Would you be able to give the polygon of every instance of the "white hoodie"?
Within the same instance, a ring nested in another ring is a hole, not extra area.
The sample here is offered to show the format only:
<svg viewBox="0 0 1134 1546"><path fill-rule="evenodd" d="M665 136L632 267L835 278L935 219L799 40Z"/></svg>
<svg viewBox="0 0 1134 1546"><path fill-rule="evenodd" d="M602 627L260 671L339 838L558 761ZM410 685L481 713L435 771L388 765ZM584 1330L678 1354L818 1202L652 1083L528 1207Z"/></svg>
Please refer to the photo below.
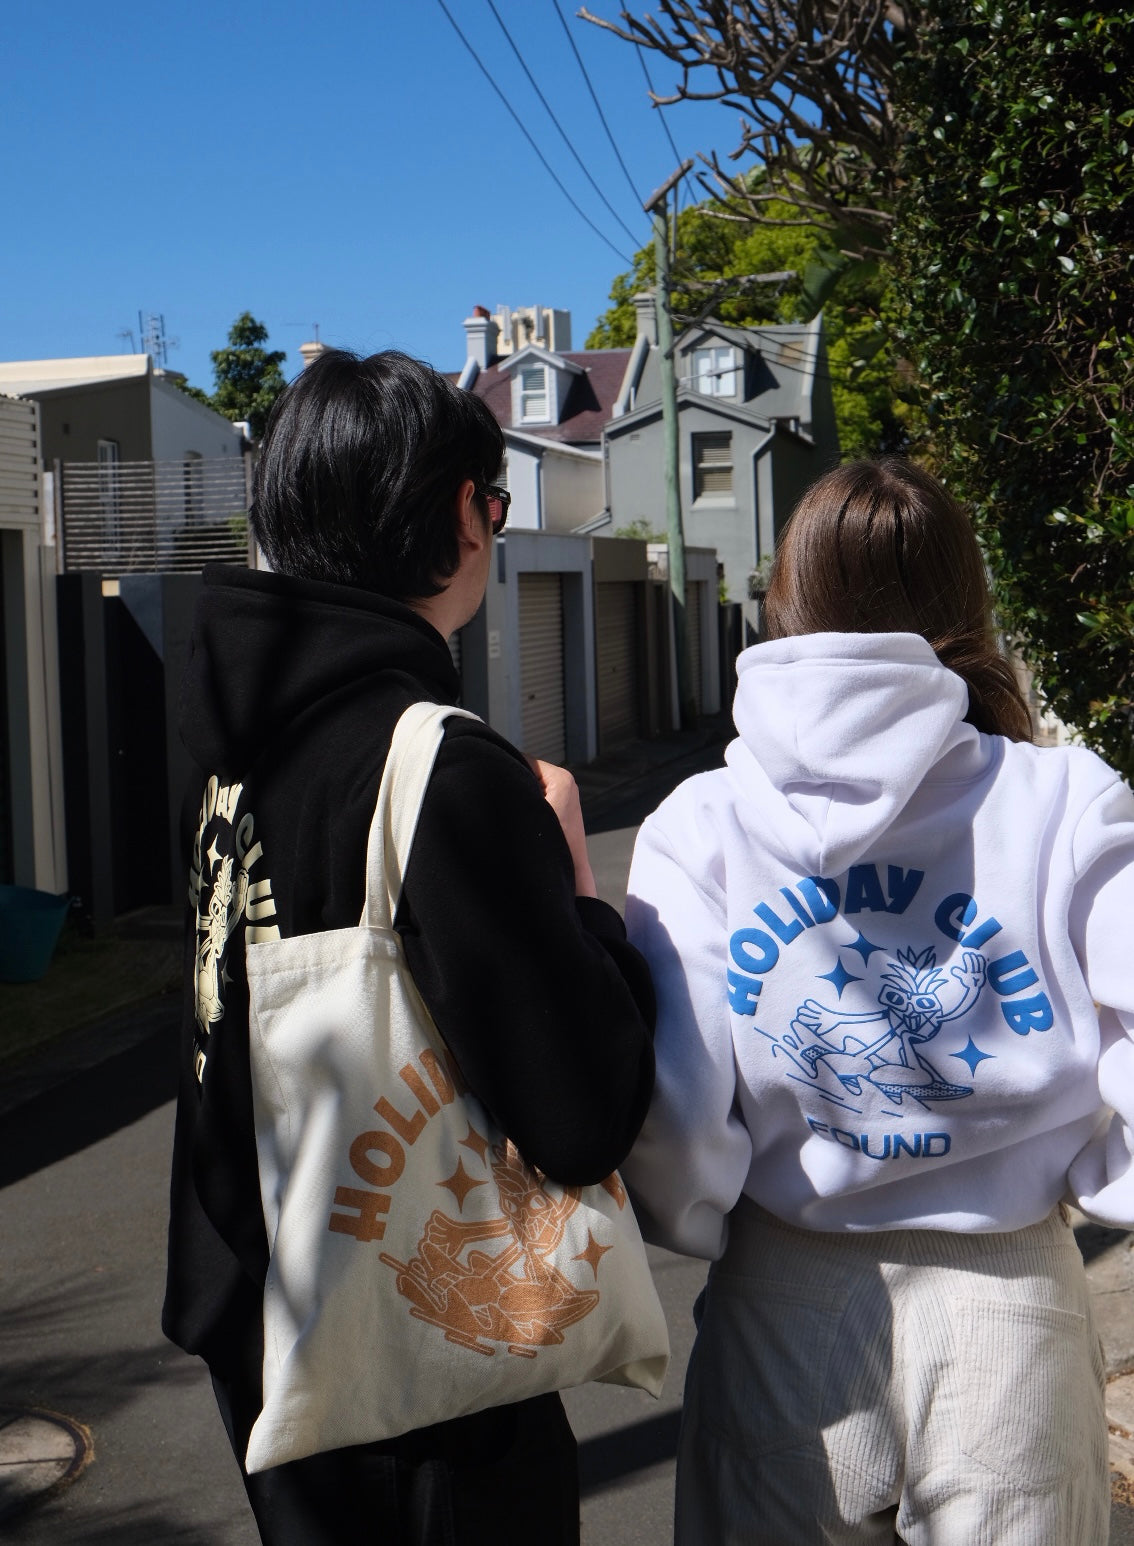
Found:
<svg viewBox="0 0 1134 1546"><path fill-rule="evenodd" d="M919 636L817 634L754 646L739 657L734 740L722 770L688 779L641 828L630 873L628 935L650 961L659 998L657 1089L647 1122L624 1171L649 1238L685 1253L716 1259L724 1249L727 1216L742 1192L788 1223L822 1231L911 1227L967 1231L1010 1231L1040 1220L1065 1196L1103 1224L1134 1227L1134 798L1102 760L1081 748L1040 749L981 734L964 721L968 689Z"/></svg>

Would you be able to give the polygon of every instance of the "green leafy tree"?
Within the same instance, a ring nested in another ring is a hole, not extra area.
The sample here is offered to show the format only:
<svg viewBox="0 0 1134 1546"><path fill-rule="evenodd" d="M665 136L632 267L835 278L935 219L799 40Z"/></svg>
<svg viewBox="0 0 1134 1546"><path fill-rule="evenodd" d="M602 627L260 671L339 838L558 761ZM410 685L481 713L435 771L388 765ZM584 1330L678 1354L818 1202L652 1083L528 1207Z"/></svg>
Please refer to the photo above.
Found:
<svg viewBox="0 0 1134 1546"><path fill-rule="evenodd" d="M254 438L260 439L271 407L286 385L281 366L286 356L284 351L268 351L263 347L268 341L268 329L248 312L243 312L229 330L227 347L212 352L215 386L210 405L234 422L247 420Z"/></svg>
<svg viewBox="0 0 1134 1546"><path fill-rule="evenodd" d="M788 205L768 204L769 221L732 217L720 204L710 201L683 211L678 217L672 305L678 327L689 324L709 308L717 319L735 327L808 320L823 297L833 290L825 311L828 364L843 454L864 455L905 444L911 412L909 385L899 375L885 318L888 296L886 277L876 260L855 261L852 271L832 249L830 232L787 222ZM655 285L653 244L637 252L633 270L615 278L610 294L611 304L587 339L587 348L624 347L633 343L637 326L632 296ZM789 271L798 277L780 286L743 283L746 276ZM737 282L716 289L714 282L732 279Z"/></svg>
<svg viewBox="0 0 1134 1546"><path fill-rule="evenodd" d="M175 385L177 389L198 402L210 408L214 406L211 398L205 391L190 383L182 373L166 370L166 377Z"/></svg>
<svg viewBox="0 0 1134 1546"><path fill-rule="evenodd" d="M992 571L1002 621L1018 640L1050 707L1128 774L1134 774L1134 613L1130 579L1134 547L1134 297L1128 278L1132 239L1130 78L1134 70L1134 10L1125 5L1074 7L1039 0L828 0L816 11L813 0L655 0L653 15L599 24L679 65L680 79L668 101L709 97L741 112L738 172L704 157L719 195L734 214L780 197L799 220L831 231L830 249L817 252L811 290L845 284L865 257L878 257L890 278L879 311L898 342L928 421L917 449L974 509ZM745 152L762 167L763 182L745 172Z"/></svg>
<svg viewBox="0 0 1134 1546"><path fill-rule="evenodd" d="M937 469L974 510L994 576L1002 621L1020 641L1049 705L1129 775L1134 773L1134 306L1130 270L1134 217L1134 114L1129 85L1134 68L1134 11L1128 8L1081 9L1048 3L1009 6L994 0L935 0L930 26L898 71L898 91L907 133L899 169L906 191L899 203L894 242L899 326L922 383L929 415L929 451Z"/></svg>

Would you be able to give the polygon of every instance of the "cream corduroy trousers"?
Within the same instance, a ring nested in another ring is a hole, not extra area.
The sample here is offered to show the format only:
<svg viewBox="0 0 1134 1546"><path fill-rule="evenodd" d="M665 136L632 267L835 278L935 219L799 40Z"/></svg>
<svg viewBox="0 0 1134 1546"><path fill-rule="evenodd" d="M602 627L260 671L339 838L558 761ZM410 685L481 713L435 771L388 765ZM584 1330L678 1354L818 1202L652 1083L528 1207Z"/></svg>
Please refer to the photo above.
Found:
<svg viewBox="0 0 1134 1546"><path fill-rule="evenodd" d="M687 1382L677 1465L676 1546L882 1546L1106 1546L1110 1511L1103 1365L1081 1258L1061 1209L1036 1226L1005 1234L960 1234L915 1229L850 1235L797 1231L743 1199L731 1217L728 1251L710 1273Z"/></svg>

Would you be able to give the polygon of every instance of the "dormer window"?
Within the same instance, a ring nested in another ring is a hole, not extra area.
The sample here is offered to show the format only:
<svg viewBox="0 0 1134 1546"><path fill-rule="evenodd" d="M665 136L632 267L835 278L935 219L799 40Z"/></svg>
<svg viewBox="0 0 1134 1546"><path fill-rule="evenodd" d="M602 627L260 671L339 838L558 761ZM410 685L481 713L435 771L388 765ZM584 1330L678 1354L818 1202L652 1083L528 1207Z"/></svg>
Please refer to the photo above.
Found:
<svg viewBox="0 0 1134 1546"><path fill-rule="evenodd" d="M521 423L546 423L550 420L547 366L540 364L522 368L520 376Z"/></svg>
<svg viewBox="0 0 1134 1546"><path fill-rule="evenodd" d="M694 349L692 353L693 381L695 389L703 395L728 397L735 397L737 389L737 375L735 353L731 346L711 346Z"/></svg>

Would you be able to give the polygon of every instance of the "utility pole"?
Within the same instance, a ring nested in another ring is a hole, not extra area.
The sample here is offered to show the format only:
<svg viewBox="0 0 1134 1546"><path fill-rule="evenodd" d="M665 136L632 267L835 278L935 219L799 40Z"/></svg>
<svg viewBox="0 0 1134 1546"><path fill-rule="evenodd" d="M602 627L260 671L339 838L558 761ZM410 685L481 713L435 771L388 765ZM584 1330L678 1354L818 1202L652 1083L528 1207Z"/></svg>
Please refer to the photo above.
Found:
<svg viewBox="0 0 1134 1546"><path fill-rule="evenodd" d="M669 575L673 619L680 719L682 728L690 727L696 714L690 676L686 620L685 554L679 479L679 452L673 324L671 310L668 226L668 195L695 163L690 157L649 198L642 208L653 217L656 276L656 303L664 449L663 456Z"/></svg>

